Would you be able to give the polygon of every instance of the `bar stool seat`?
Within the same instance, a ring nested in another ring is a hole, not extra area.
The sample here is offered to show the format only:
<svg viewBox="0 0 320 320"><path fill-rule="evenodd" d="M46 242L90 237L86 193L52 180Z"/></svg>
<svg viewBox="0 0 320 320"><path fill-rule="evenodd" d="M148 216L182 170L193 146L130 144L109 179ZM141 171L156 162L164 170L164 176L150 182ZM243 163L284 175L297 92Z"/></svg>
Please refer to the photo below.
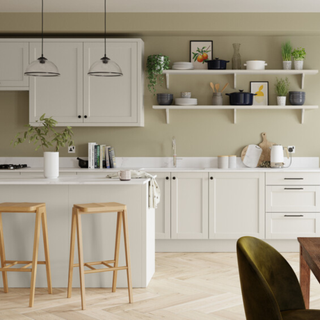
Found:
<svg viewBox="0 0 320 320"><path fill-rule="evenodd" d="M110 202L106 203L98 203L78 204L74 204L72 214L72 222L71 233L70 250L69 267L68 286L67 297L71 298L72 289L73 267L79 267L80 282L81 300L82 309L85 310L85 288L84 275L90 273L97 273L109 271L113 271L113 277L112 292L116 292L117 271L122 270L126 270L127 272L129 303L133 303L132 294L131 265L130 261L129 248L128 226L127 219L127 210L126 205L114 202ZM82 232L81 218L81 214L108 213L117 212L117 218L114 260L108 260L89 262L83 262L83 255ZM119 258L120 241L121 233L121 225L123 222L125 252L126 266L118 266ZM79 264L74 264L74 259L75 237L76 231L77 229L78 251ZM94 265L102 265L107 268L96 269ZM84 266L90 269L88 270L84 270Z"/></svg>
<svg viewBox="0 0 320 320"><path fill-rule="evenodd" d="M31 280L30 291L29 306L32 307L34 303L35 288L37 267L38 264L42 264L46 265L47 280L48 288L48 293L51 294L52 292L51 274L49 254L47 225L46 210L45 203L31 203L25 202L21 203L8 202L4 203L0 203L0 252L1 266L0 271L2 272L4 292L8 294L8 287L7 272L31 272ZM33 257L31 261L11 260L6 260L5 255L5 250L3 229L2 216L3 212L10 213L36 213L34 237L33 253ZM45 261L38 261L38 253L39 241L41 224L42 222ZM25 266L18 268L11 268L16 265L24 265Z"/></svg>

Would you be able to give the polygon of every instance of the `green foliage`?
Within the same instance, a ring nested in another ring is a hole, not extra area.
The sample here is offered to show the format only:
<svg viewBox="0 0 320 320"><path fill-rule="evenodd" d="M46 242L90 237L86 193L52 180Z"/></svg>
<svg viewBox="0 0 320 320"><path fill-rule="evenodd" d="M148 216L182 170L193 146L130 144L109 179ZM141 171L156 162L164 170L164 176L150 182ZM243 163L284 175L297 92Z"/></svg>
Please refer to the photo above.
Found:
<svg viewBox="0 0 320 320"><path fill-rule="evenodd" d="M294 49L291 54L292 54L292 55L294 59L294 60L299 61L305 60L304 59L306 55L305 48L300 48L302 47L295 49Z"/></svg>
<svg viewBox="0 0 320 320"><path fill-rule="evenodd" d="M289 82L287 77L284 79L280 78L280 80L277 79L279 78L276 78L275 89L276 92L278 96L286 96L289 90L289 88L290 82Z"/></svg>
<svg viewBox="0 0 320 320"><path fill-rule="evenodd" d="M160 86L163 82L163 70L168 70L170 61L168 57L161 54L156 54L158 55L152 55L148 56L147 61L147 69L148 75L147 77L149 81L148 87L149 91L155 95L156 91L155 87L157 83L158 78L159 76L159 80Z"/></svg>
<svg viewBox="0 0 320 320"><path fill-rule="evenodd" d="M73 135L72 128L68 126L62 132L58 132L54 129L58 122L51 117L46 119L44 113L37 122L41 123L41 126L32 126L29 124L25 126L29 129L23 133L19 133L14 137L16 138L10 142L15 146L23 142L27 139L29 143L33 142L36 146L36 151L42 146L43 151L47 148L53 147L58 152L60 147L70 146L74 144L72 137Z"/></svg>
<svg viewBox="0 0 320 320"><path fill-rule="evenodd" d="M281 47L282 53L282 57L283 61L291 61L291 57L292 45L291 47L290 41L286 41L288 42L283 43Z"/></svg>

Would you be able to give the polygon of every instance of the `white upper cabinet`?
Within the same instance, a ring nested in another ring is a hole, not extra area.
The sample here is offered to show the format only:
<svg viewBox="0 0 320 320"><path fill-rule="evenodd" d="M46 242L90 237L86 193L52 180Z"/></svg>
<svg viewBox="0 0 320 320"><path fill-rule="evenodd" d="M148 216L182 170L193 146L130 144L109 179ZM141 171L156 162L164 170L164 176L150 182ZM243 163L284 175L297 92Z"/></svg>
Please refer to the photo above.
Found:
<svg viewBox="0 0 320 320"><path fill-rule="evenodd" d="M91 65L102 57L104 53L104 48L103 39L99 42L84 42L84 109L85 123L90 123L97 126L103 125L114 126L143 126L144 124L142 85L143 85L142 76L142 41L138 39L116 39L107 41L107 57L118 64L122 70L123 76L117 77L96 77L88 76L87 73Z"/></svg>
<svg viewBox="0 0 320 320"><path fill-rule="evenodd" d="M24 76L25 68L26 70L28 64L29 44L28 42L24 42L8 40L1 40L0 45L0 90L29 90L29 80L27 76Z"/></svg>
<svg viewBox="0 0 320 320"><path fill-rule="evenodd" d="M59 126L71 125L73 126L78 123L82 123L83 103L83 61L82 50L83 44L80 42L64 42L54 41L46 42L44 44L44 56L58 67L60 74L58 77L30 77L30 94L29 99L30 103L29 110L29 123L34 124L44 112L47 116L51 116L58 121ZM41 56L41 42L30 43L30 63Z"/></svg>

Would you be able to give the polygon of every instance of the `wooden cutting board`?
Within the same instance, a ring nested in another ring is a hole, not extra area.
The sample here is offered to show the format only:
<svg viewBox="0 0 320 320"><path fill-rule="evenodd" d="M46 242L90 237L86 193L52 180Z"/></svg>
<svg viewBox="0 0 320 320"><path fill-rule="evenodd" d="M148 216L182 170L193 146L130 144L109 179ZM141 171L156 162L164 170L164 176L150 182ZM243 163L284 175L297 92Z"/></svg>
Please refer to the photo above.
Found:
<svg viewBox="0 0 320 320"><path fill-rule="evenodd" d="M258 162L259 162L262 151L262 149L257 145L251 144L253 145L249 145L244 148L241 153L241 159L244 165L248 167L254 168L257 167Z"/></svg>
<svg viewBox="0 0 320 320"><path fill-rule="evenodd" d="M258 164L259 167L263 161L270 161L270 155L271 151L270 147L276 143L271 142L267 140L267 136L265 132L264 132L262 133L261 134L262 138L262 142L259 145L259 146L262 150L262 151Z"/></svg>

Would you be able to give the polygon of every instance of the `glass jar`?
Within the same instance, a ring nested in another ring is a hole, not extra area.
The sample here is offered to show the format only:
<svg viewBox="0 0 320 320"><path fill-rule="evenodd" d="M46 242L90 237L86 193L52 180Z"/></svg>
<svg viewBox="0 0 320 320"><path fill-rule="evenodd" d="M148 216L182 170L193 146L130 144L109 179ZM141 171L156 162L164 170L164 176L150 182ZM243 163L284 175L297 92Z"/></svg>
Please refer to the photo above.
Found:
<svg viewBox="0 0 320 320"><path fill-rule="evenodd" d="M233 44L234 52L232 59L232 69L241 69L241 56L239 51L240 49L240 43L235 43Z"/></svg>

